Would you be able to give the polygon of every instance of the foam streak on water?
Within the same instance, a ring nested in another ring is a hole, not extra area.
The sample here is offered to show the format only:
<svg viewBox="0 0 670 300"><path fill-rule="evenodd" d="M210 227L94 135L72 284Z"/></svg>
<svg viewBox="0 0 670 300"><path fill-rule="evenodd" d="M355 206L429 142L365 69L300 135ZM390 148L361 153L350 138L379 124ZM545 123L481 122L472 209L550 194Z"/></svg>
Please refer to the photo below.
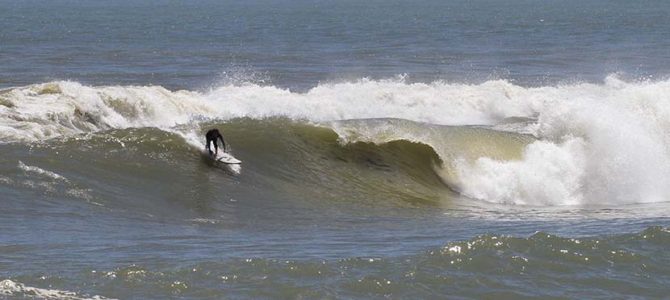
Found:
<svg viewBox="0 0 670 300"><path fill-rule="evenodd" d="M29 298L61 300L83 300L112 299L99 296L94 296L90 297L86 296L81 296L74 292L52 289L46 289L27 286L21 283L7 279L0 281L0 295L22 298Z"/></svg>
<svg viewBox="0 0 670 300"><path fill-rule="evenodd" d="M29 172L41 175L46 177L65 182L68 182L67 178L64 177L56 173L46 170L40 168L35 166L29 166L20 161L19 160L18 168L26 172Z"/></svg>

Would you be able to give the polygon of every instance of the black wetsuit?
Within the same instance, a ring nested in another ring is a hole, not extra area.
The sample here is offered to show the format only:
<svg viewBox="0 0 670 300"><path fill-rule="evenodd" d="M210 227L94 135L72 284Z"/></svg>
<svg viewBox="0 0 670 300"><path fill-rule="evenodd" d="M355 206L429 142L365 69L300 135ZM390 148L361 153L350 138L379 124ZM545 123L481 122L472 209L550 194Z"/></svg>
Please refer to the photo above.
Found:
<svg viewBox="0 0 670 300"><path fill-rule="evenodd" d="M218 149L217 140L220 139L222 143L224 151L225 153L226 149L226 145L222 136L218 129L210 129L206 134L206 148L208 151L210 155L214 155L218 153ZM211 150L210 143L214 144L215 151L214 154Z"/></svg>

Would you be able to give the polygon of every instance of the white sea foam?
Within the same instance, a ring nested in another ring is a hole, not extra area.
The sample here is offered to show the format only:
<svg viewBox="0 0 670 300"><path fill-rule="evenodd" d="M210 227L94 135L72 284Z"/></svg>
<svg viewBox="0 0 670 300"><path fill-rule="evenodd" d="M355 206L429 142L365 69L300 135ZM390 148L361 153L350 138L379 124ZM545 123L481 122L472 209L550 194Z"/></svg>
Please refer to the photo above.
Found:
<svg viewBox="0 0 670 300"><path fill-rule="evenodd" d="M478 85L449 84L440 82L407 84L397 80L385 80L381 81L361 80L357 82L319 85L306 93L295 93L281 88L252 85L228 85L203 93L183 91L171 92L161 87L114 86L110 87L87 87L75 82L55 82L12 89L0 95L5 105L0 104L0 140L6 142L35 140L113 128L144 127L158 127L165 128L198 120L244 117L258 118L279 116L316 121L387 117L400 118L437 124L493 124L504 117L533 115L532 105L528 105L526 99L512 96L523 89L504 81L493 81Z"/></svg>
<svg viewBox="0 0 670 300"><path fill-rule="evenodd" d="M116 128L143 127L168 127L189 122L192 116L216 116L213 106L208 103L197 93L182 91L172 92L160 87L87 87L75 82L55 82L14 89L4 93L0 97L9 100L10 105L0 105L0 140L7 142L18 141L32 141L85 132Z"/></svg>
<svg viewBox="0 0 670 300"><path fill-rule="evenodd" d="M581 138L568 140L560 145L545 141L538 141L531 144L524 151L523 159L518 161L506 161L494 160L486 157L480 158L473 163L460 158L456 163L458 171L461 192L467 196L492 202L539 205L567 204L571 205L584 203L583 185L586 181L585 170L584 143Z"/></svg>
<svg viewBox="0 0 670 300"><path fill-rule="evenodd" d="M30 175L31 179L20 181L20 184L31 189L37 189L49 193L53 193L57 192L59 186L65 188L65 193L70 196L88 201L93 204L101 206L101 204L93 201L93 198L90 193L91 189L82 189L62 175L36 166L27 165L21 161L19 161L17 167L21 170L32 175L36 175L43 180L36 180ZM4 181L7 184L12 184L14 183L11 179ZM0 182L3 182L3 178L0 176Z"/></svg>
<svg viewBox="0 0 670 300"><path fill-rule="evenodd" d="M0 296L17 297L32 299L70 300L99 299L112 299L99 296L81 296L74 292L54 289L46 289L27 286L21 283L7 279L0 281Z"/></svg>
<svg viewBox="0 0 670 300"><path fill-rule="evenodd" d="M532 130L537 137L544 139L528 146L522 161L491 161L483 157L475 165L461 164L460 170L464 194L489 201L533 204L575 204L592 205L668 201L670 197L670 136L667 130L670 120L670 82L632 84L619 81L615 78L609 78L604 85L581 85L562 88L544 88L547 101L537 108L538 118Z"/></svg>
<svg viewBox="0 0 670 300"><path fill-rule="evenodd" d="M53 179L65 182L68 182L68 179L54 172L49 171L35 166L31 166L27 165L20 161L19 160L18 167L18 168L26 172L28 172L36 174Z"/></svg>
<svg viewBox="0 0 670 300"><path fill-rule="evenodd" d="M537 205L593 204L667 201L670 197L670 110L670 80L651 82L624 82L611 75L601 84L578 84L528 88L497 80L474 85L441 82L408 84L400 79L372 81L364 79L349 83L322 84L304 93L296 93L276 87L248 84L223 86L207 92L169 91L161 87L87 87L75 82L57 82L12 89L0 94L0 142L30 141L104 129L153 126L175 131L174 126L209 119L225 120L238 117L258 118L280 116L317 122L350 119L377 118L397 118L442 125L497 125L517 116L532 121L502 128L531 133L540 140L528 145L521 160L505 160L493 157L462 161L457 157L442 157L453 162L460 177L459 188L465 195L487 201ZM194 129L191 133L179 130L188 142L199 149L203 146ZM435 148L440 155L445 155L448 141L423 141Z"/></svg>

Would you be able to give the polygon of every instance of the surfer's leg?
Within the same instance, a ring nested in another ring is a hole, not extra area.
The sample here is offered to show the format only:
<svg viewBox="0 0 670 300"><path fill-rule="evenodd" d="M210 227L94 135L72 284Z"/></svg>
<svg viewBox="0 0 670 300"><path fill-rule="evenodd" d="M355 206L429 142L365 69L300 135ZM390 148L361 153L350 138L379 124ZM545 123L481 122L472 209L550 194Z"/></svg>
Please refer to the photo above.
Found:
<svg viewBox="0 0 670 300"><path fill-rule="evenodd" d="M212 154L213 156L213 152L211 150L211 141L209 136L206 136L206 149L211 157Z"/></svg>

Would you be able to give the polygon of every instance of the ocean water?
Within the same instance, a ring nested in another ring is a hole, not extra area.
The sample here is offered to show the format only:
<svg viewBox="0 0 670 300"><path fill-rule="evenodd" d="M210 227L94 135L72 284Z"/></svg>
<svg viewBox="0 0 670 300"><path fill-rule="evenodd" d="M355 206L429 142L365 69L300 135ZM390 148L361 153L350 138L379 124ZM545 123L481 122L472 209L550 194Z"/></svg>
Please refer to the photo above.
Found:
<svg viewBox="0 0 670 300"><path fill-rule="evenodd" d="M664 1L484 1L205 1L32 1L0 1L0 299L367 299L371 298L416 299L624 298L663 299L670 294L670 4ZM242 165L218 165L203 155L204 131L218 127Z"/></svg>

